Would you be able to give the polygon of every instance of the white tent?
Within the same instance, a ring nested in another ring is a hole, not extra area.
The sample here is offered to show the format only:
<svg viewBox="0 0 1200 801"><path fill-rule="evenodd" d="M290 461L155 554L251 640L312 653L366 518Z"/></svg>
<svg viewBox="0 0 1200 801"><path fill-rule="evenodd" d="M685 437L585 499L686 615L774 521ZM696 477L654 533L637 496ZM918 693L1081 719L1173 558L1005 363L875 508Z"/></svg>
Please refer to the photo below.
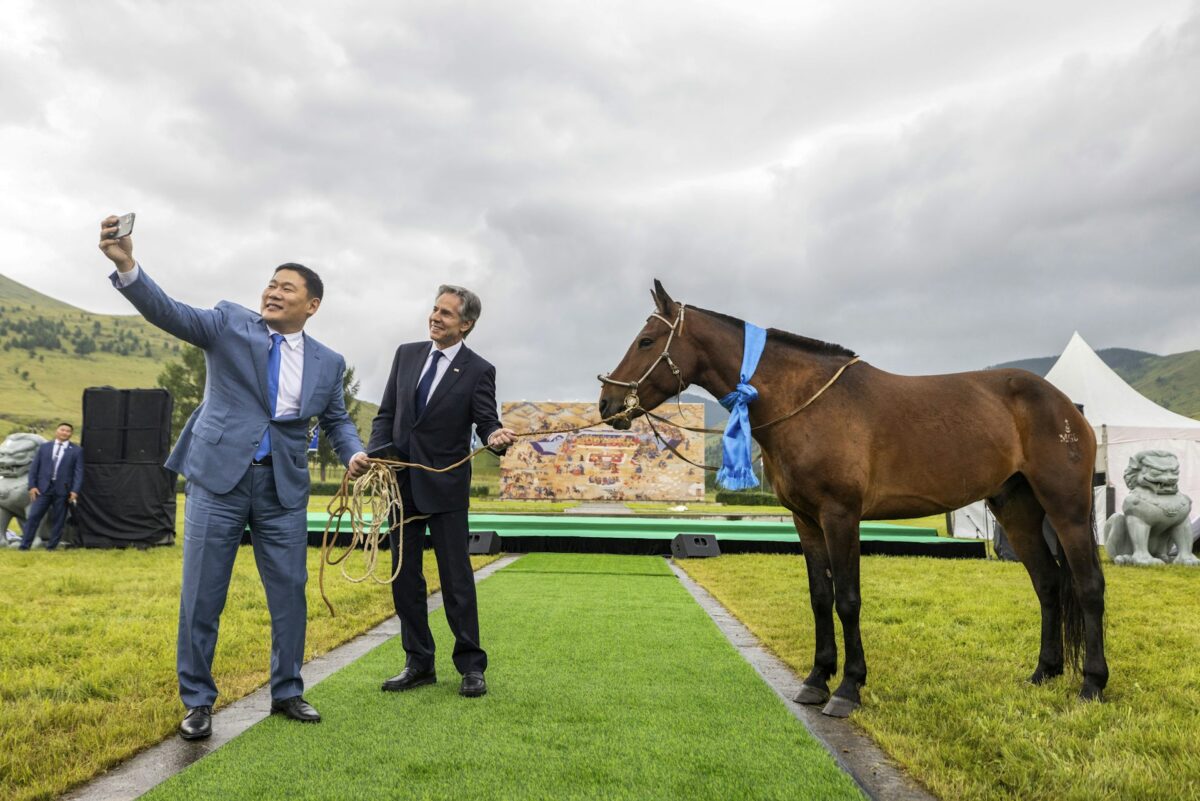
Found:
<svg viewBox="0 0 1200 801"><path fill-rule="evenodd" d="M1109 483L1116 491L1115 511L1119 511L1127 492L1123 475L1131 457L1140 451L1154 449L1170 451L1179 456L1181 469L1180 490L1194 500L1191 516L1193 520L1200 518L1200 421L1173 412L1158 405L1136 391L1105 363L1076 332L1046 378L1074 402L1083 405L1085 416L1095 431L1098 445L1097 469L1106 471Z"/></svg>
<svg viewBox="0 0 1200 801"><path fill-rule="evenodd" d="M1136 391L1108 366L1076 332L1045 378L1076 403L1083 405L1085 417L1095 430L1098 448L1096 470L1105 472L1109 485L1115 489L1115 511L1119 511L1128 491L1122 477L1131 457L1143 450L1165 450L1175 453L1180 459L1181 473L1180 490L1193 499L1192 517L1194 529L1200 524L1200 421L1173 412L1158 405ZM993 521L981 502L955 512L953 522L955 536L991 538ZM1096 506L1099 535L1102 539L1105 514L1105 488L1097 488Z"/></svg>

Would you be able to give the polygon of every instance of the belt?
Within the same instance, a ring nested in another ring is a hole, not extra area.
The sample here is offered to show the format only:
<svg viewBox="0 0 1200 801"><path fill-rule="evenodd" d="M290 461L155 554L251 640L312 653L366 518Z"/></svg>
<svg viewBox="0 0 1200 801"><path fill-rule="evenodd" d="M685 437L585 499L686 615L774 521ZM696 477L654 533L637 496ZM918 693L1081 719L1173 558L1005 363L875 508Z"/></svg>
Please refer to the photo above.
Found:
<svg viewBox="0 0 1200 801"><path fill-rule="evenodd" d="M272 455L268 454L260 460L253 460L251 464L254 466L272 466Z"/></svg>

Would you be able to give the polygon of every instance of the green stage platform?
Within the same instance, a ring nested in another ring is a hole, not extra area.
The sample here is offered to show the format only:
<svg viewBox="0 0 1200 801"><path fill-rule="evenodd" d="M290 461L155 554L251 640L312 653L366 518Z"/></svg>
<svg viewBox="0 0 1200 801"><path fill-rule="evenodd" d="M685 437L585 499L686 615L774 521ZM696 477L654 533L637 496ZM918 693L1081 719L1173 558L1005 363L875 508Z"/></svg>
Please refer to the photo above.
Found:
<svg viewBox="0 0 1200 801"><path fill-rule="evenodd" d="M757 552L782 553L801 553L799 539L791 522L722 519L713 517L689 518L573 515L470 514L469 521L471 532L496 532L505 552L584 552L670 555L672 541L678 534L707 535L715 538L722 553ZM864 522L860 528L862 554L918 555L955 558L982 558L986 556L983 541L941 537L931 528ZM308 513L309 541L319 543L328 521L328 514ZM343 519L342 532L349 533L349 523ZM348 540L344 534L339 539L344 543Z"/></svg>

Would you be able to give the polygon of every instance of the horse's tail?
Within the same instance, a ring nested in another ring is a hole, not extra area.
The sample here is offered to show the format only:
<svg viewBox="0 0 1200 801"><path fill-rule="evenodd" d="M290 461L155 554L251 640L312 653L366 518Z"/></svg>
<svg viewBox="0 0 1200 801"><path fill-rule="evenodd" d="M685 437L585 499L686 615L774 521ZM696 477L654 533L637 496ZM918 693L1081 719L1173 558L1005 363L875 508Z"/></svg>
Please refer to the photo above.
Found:
<svg viewBox="0 0 1200 801"><path fill-rule="evenodd" d="M1059 577L1059 595L1063 632L1064 655L1065 663L1078 673L1082 671L1082 660L1085 642L1084 614L1074 582L1074 577L1060 542L1057 556ZM1089 513L1090 555L1099 571L1099 560L1096 542L1097 524L1094 508Z"/></svg>

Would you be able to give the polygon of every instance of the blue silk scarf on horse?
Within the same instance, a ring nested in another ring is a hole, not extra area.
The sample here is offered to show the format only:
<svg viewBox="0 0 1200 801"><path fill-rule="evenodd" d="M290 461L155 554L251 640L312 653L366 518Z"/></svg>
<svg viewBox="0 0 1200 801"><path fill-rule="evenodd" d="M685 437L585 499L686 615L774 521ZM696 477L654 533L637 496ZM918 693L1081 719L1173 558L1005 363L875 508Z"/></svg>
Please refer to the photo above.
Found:
<svg viewBox="0 0 1200 801"><path fill-rule="evenodd" d="M739 382L734 390L719 401L724 408L730 411L730 416L722 438L722 466L717 475L717 482L726 489L740 490L759 486L759 481L754 473L751 458L751 429L747 408L758 396L757 390L749 383L755 372L766 342L767 331L746 321L745 326L743 359Z"/></svg>

